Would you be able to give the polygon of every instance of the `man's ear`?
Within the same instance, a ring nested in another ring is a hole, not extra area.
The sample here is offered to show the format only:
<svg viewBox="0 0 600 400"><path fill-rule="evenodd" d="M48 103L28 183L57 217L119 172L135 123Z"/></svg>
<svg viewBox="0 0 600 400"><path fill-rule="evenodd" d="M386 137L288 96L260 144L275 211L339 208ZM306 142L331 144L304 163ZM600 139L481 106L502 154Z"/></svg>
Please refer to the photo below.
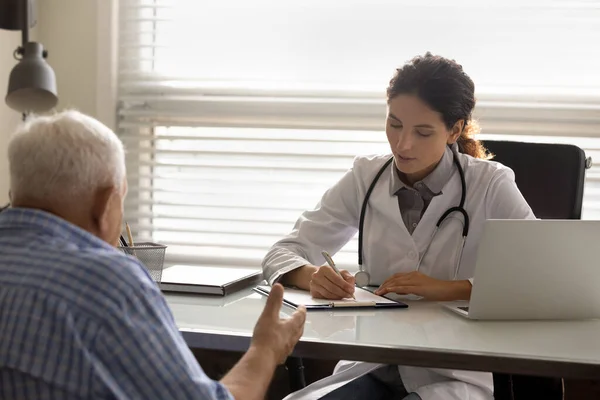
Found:
<svg viewBox="0 0 600 400"><path fill-rule="evenodd" d="M451 133L448 138L447 144L454 144L458 139L462 133L465 125L465 121L461 119L456 122L453 127Z"/></svg>
<svg viewBox="0 0 600 400"><path fill-rule="evenodd" d="M101 235L109 230L110 224L109 218L110 214L110 209L112 196L118 195L117 194L114 187L101 187L95 191L92 206L92 218L96 231Z"/></svg>

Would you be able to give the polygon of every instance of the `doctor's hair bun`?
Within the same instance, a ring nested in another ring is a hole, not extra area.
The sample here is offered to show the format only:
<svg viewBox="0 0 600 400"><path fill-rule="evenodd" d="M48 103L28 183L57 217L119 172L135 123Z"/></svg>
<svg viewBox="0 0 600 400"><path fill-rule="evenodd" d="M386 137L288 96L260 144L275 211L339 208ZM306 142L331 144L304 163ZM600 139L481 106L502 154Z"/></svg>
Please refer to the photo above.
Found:
<svg viewBox="0 0 600 400"><path fill-rule="evenodd" d="M483 145L473 137L480 131L477 123L472 120L472 113L476 103L474 82L464 71L462 66L453 60L428 52L421 56L416 56L401 67L397 69L387 88L387 98L388 102L399 95L404 94L409 94L417 96L431 108L441 114L444 123L450 131L459 120L464 120L464 127L458 142L459 150L474 157L488 159L490 157Z"/></svg>

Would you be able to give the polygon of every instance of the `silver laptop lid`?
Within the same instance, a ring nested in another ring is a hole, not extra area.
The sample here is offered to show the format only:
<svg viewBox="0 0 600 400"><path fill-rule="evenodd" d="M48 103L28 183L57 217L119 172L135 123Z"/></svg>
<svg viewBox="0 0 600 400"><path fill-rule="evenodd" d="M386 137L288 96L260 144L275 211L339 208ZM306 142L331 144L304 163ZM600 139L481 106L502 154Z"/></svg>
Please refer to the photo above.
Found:
<svg viewBox="0 0 600 400"><path fill-rule="evenodd" d="M562 220L487 220L478 250L475 272L475 280L469 308L469 317L477 319L575 319L600 317L600 221Z"/></svg>

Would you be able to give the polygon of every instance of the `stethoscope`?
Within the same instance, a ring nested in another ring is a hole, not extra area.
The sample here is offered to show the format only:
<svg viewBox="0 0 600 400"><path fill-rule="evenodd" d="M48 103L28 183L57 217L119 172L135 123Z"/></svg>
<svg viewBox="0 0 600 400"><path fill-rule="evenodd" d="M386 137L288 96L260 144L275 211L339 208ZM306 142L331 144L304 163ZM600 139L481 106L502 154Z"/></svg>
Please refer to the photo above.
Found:
<svg viewBox="0 0 600 400"><path fill-rule="evenodd" d="M453 279L457 277L463 250L469 230L469 217L464 207L466 195L466 183L463 169L459 162L456 152L452 148L453 158L453 162L456 166L460 176L462 193L459 205L446 210L438 220L425 250L419 260L416 271L419 271L423 259L434 239L441 225L450 214L457 212L463 215L464 220L462 234L462 239L458 251L458 255L455 264ZM370 282L370 277L369 273L363 270L363 236L364 222L369 199L373 191L381 176L393 161L393 155L381 168L376 175L367 191L362 204L359 221L358 254L358 262L359 270L355 275L355 284L360 287L368 286Z"/></svg>

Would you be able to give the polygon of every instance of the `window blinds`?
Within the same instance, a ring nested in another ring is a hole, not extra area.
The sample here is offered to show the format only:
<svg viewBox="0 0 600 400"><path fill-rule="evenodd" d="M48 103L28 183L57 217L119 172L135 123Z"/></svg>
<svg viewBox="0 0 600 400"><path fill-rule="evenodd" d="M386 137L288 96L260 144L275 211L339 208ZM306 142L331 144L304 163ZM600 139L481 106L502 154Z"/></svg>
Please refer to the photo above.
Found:
<svg viewBox="0 0 600 400"><path fill-rule="evenodd" d="M385 87L395 68L415 55L430 51L458 60L477 84L477 116L486 137L577 144L596 160L600 160L600 52L600 5L594 1L469 1L352 0L341 2L317 0L288 1L266 0L120 0L119 95L119 133L126 146L129 187L125 216L138 235L168 245L167 262L257 265L271 244L290 230L302 210L314 207L325 190L343 175L356 155L388 152L384 131ZM584 218L600 217L600 170L596 164L588 171L584 205ZM356 266L356 240L351 241L335 258L340 265Z"/></svg>

